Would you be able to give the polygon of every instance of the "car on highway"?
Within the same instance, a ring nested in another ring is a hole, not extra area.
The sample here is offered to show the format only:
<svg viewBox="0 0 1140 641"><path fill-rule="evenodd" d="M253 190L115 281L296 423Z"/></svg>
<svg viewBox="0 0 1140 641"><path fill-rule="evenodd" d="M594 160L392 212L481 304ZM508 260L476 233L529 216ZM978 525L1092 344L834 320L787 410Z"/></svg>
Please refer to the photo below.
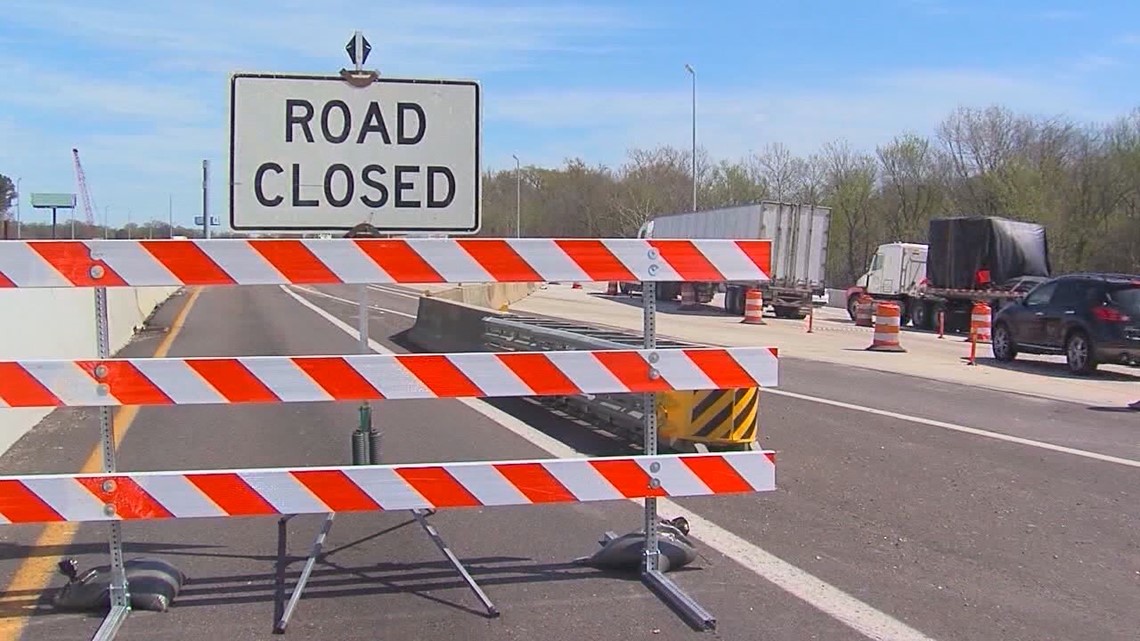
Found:
<svg viewBox="0 0 1140 641"><path fill-rule="evenodd" d="M995 360L1005 362L1012 361L1019 352L1035 354L1057 354L1065 356L1069 370L1077 374L1090 374L1102 363L1120 363L1136 366L1140 361L1140 275L1096 273L1067 274L1040 283L1021 299L1002 308L995 316L992 331L992 349Z"/></svg>

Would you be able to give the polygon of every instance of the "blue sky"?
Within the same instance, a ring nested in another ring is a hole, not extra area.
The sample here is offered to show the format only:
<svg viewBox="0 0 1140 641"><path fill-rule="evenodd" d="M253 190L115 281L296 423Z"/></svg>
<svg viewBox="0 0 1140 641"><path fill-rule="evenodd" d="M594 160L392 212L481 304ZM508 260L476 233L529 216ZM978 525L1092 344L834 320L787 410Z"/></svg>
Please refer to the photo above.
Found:
<svg viewBox="0 0 1140 641"><path fill-rule="evenodd" d="M551 165L573 156L592 163L619 164L630 146L689 145L690 81L683 64L697 68L699 143L715 158L737 158L777 141L805 154L836 138L868 150L905 129L927 134L954 106L1001 103L1023 112L1104 121L1140 106L1140 3L1102 0L1094 4L1064 0L981 2L973 0L751 1L670 2L658 1L529 0L390 2L204 0L163 3L134 0L5 0L0 28L0 173L22 178L22 192L74 190L70 148L79 147L97 209L109 208L112 223L166 217L168 195L173 195L175 218L187 225L200 208L200 161L213 162L211 212L224 218L227 74L234 71L331 72L349 64L342 48L354 29L362 29L374 45L369 65L388 75L473 78L484 85L483 168L513 167L512 152L528 164ZM24 207L24 218L43 216Z"/></svg>

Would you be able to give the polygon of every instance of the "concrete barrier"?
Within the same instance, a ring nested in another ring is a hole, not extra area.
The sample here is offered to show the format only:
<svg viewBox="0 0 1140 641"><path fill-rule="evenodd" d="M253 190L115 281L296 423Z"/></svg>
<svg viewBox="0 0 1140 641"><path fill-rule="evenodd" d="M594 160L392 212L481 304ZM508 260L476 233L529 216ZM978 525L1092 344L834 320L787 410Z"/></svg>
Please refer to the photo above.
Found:
<svg viewBox="0 0 1140 641"><path fill-rule="evenodd" d="M476 284L462 285L442 291L433 292L431 296L496 310L514 303L527 297L539 287L537 283L489 283L487 284Z"/></svg>
<svg viewBox="0 0 1140 641"><path fill-rule="evenodd" d="M94 291L90 289L0 289L0 359L43 358L79 359L97 357L94 310ZM111 288L107 289L110 350L114 353L126 345L159 305L176 292L178 288L152 287L148 288ZM50 409L0 409L0 453L5 451L24 434L50 413Z"/></svg>
<svg viewBox="0 0 1140 641"><path fill-rule="evenodd" d="M420 298L415 325L407 333L406 338L418 348L431 352L487 351L483 342L484 318L503 316L499 311L434 295Z"/></svg>

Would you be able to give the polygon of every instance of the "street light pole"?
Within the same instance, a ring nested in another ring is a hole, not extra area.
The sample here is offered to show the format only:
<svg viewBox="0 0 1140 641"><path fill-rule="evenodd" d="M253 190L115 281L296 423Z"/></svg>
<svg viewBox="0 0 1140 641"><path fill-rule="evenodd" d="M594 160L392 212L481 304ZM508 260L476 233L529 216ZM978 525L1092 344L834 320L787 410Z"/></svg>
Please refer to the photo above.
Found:
<svg viewBox="0 0 1140 641"><path fill-rule="evenodd" d="M686 63L685 68L691 76L692 80L692 148L691 152L692 156L692 210L697 212L697 134L696 111L696 74L694 69L690 64Z"/></svg>
<svg viewBox="0 0 1140 641"><path fill-rule="evenodd" d="M521 237L521 165L518 156L512 153L512 156L516 162L516 238Z"/></svg>
<svg viewBox="0 0 1140 641"><path fill-rule="evenodd" d="M21 239L21 231L22 221L21 216L22 194L20 186L22 178L18 176L16 183L16 238L17 240Z"/></svg>

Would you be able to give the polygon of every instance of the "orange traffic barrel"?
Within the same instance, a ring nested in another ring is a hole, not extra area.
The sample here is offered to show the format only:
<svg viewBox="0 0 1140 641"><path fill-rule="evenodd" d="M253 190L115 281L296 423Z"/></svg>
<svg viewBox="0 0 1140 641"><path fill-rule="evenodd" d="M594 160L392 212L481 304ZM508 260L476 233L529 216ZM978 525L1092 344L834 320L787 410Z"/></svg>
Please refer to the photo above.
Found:
<svg viewBox="0 0 1140 641"><path fill-rule="evenodd" d="M873 321L874 299L866 294L861 294L856 305L855 325L865 327L871 327L874 325Z"/></svg>
<svg viewBox="0 0 1140 641"><path fill-rule="evenodd" d="M974 303L971 311L970 334L967 340L971 340L977 343L991 343L991 316L992 310L990 306L983 301L978 301Z"/></svg>
<svg viewBox="0 0 1140 641"><path fill-rule="evenodd" d="M742 322L746 324L765 325L766 323L763 319L763 309L764 305L762 292L758 289L752 288L746 289L745 299L744 318Z"/></svg>
<svg viewBox="0 0 1140 641"><path fill-rule="evenodd" d="M900 343L901 315L901 310L898 304L888 301L883 301L876 305L874 315L874 331L872 345L866 349L870 351L899 352L905 352Z"/></svg>

